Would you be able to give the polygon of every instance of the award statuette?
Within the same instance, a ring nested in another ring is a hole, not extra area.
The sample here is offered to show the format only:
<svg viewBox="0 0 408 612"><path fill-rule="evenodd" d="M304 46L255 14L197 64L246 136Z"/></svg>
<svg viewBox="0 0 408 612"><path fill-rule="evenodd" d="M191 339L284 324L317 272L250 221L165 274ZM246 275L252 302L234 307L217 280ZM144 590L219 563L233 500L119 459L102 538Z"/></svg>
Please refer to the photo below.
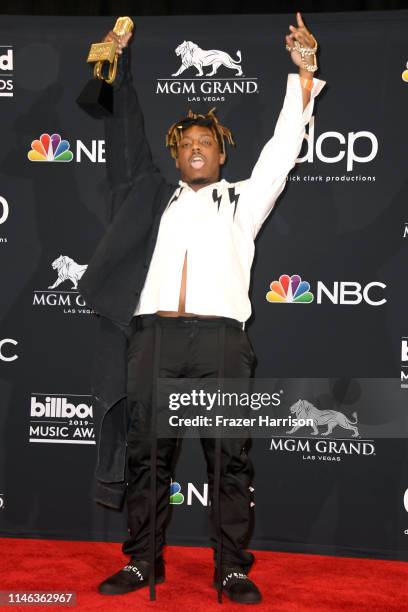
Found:
<svg viewBox="0 0 408 612"><path fill-rule="evenodd" d="M93 77L87 84L77 99L78 105L94 118L100 118L113 113L113 93L112 84L116 77L118 58L116 53L117 45L116 41L110 41L92 44L87 59L87 63L94 63ZM119 17L116 22L112 32L120 36L133 31L134 23L130 17Z"/></svg>

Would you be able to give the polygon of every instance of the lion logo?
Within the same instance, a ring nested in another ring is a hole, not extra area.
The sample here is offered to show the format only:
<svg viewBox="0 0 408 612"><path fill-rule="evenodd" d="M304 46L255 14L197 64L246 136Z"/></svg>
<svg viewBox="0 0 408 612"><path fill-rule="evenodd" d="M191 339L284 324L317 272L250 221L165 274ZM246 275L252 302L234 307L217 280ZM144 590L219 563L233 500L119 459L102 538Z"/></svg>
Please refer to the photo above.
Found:
<svg viewBox="0 0 408 612"><path fill-rule="evenodd" d="M358 421L356 411L352 415L355 420L351 421L341 412L334 410L321 410L317 408L311 403L305 400L300 399L289 408L292 415L296 415L297 419L313 419L313 430L312 435L318 435L318 426L323 426L327 425L327 430L320 435L326 436L332 433L333 429L337 426L354 431L351 437L360 437L359 431L356 425ZM285 433L291 434L295 433L303 425L297 425Z"/></svg>
<svg viewBox="0 0 408 612"><path fill-rule="evenodd" d="M58 270L58 277L54 284L48 287L50 289L54 289L66 280L70 280L73 284L73 288L77 290L77 285L79 280L85 272L87 265L81 265L77 263L71 258L65 255L61 255L51 263L54 270Z"/></svg>
<svg viewBox="0 0 408 612"><path fill-rule="evenodd" d="M244 76L240 65L241 61L241 51L237 51L238 60L234 60L228 53L220 50L203 50L198 45L191 41L183 41L183 43L179 44L175 50L176 55L181 57L181 65L177 72L173 73L172 76L177 76L193 65L197 70L196 76L214 76L221 65L237 71L236 76ZM205 75L202 70L203 66L212 66L212 71Z"/></svg>

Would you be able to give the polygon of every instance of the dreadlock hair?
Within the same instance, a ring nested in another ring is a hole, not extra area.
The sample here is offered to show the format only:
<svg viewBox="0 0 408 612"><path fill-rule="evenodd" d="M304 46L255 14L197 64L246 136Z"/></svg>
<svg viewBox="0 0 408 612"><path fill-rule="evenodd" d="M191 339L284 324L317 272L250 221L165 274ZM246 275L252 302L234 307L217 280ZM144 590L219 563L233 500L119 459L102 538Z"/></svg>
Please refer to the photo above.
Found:
<svg viewBox="0 0 408 612"><path fill-rule="evenodd" d="M166 135L166 147L170 147L170 153L173 158L177 158L177 152L182 135L182 130L186 130L193 125L198 125L209 128L218 144L222 153L226 155L225 142L225 137L231 145L235 146L231 131L227 128L219 123L218 119L214 113L216 107L213 107L206 115L193 113L191 109L188 111L188 115L184 118L172 124Z"/></svg>

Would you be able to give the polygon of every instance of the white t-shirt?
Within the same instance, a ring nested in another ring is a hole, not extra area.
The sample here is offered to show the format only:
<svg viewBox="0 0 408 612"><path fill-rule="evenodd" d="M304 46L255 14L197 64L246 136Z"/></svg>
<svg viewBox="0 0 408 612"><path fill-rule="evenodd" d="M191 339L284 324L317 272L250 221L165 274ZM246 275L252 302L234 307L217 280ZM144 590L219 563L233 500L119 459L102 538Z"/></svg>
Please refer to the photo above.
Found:
<svg viewBox="0 0 408 612"><path fill-rule="evenodd" d="M145 282L134 315L153 313L159 310L177 311L178 307L184 257L187 251L187 270L185 311L189 313L230 317L244 323L251 315L251 303L248 295L251 269L255 251L254 240L262 225L272 210L278 197L285 186L287 174L294 166L302 145L306 126L312 115L315 98L327 82L314 78L310 101L303 112L302 90L298 74L289 74L284 102L272 138L265 144L249 179L231 183L223 179L194 191L188 184L181 180L162 215L155 247Z"/></svg>

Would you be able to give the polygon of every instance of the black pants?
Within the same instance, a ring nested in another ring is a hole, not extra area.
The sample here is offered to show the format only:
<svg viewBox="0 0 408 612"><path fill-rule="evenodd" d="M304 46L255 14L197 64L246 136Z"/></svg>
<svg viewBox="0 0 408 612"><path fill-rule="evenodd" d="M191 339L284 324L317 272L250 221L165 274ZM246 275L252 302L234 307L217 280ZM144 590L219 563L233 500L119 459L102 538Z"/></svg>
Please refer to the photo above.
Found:
<svg viewBox="0 0 408 612"><path fill-rule="evenodd" d="M152 541L150 533L151 491L151 440L146 434L146 426L150 419L155 363L157 375L161 377L182 378L218 377L221 371L225 378L249 378L256 358L246 332L237 320L226 318L161 317L157 315L143 315L133 318L128 333L128 406L130 421L127 444L127 500L129 537L124 543L122 549L124 553L140 559L149 560L149 545ZM253 472L253 468L247 453L248 439L244 438L221 439L218 511L219 515L218 532L222 533L221 562L249 567L252 556L245 550L252 521L251 493L250 488ZM161 554L164 541L164 528L169 509L169 489L178 442L176 438L157 438L156 443L156 481L155 552L156 558ZM209 485L211 534L210 540L214 550L214 561L217 560L217 526L214 514L217 509L214 504L214 485L215 439L202 437L201 442L207 465ZM158 325L160 329L160 344L157 344ZM155 350L161 354L155 356Z"/></svg>

